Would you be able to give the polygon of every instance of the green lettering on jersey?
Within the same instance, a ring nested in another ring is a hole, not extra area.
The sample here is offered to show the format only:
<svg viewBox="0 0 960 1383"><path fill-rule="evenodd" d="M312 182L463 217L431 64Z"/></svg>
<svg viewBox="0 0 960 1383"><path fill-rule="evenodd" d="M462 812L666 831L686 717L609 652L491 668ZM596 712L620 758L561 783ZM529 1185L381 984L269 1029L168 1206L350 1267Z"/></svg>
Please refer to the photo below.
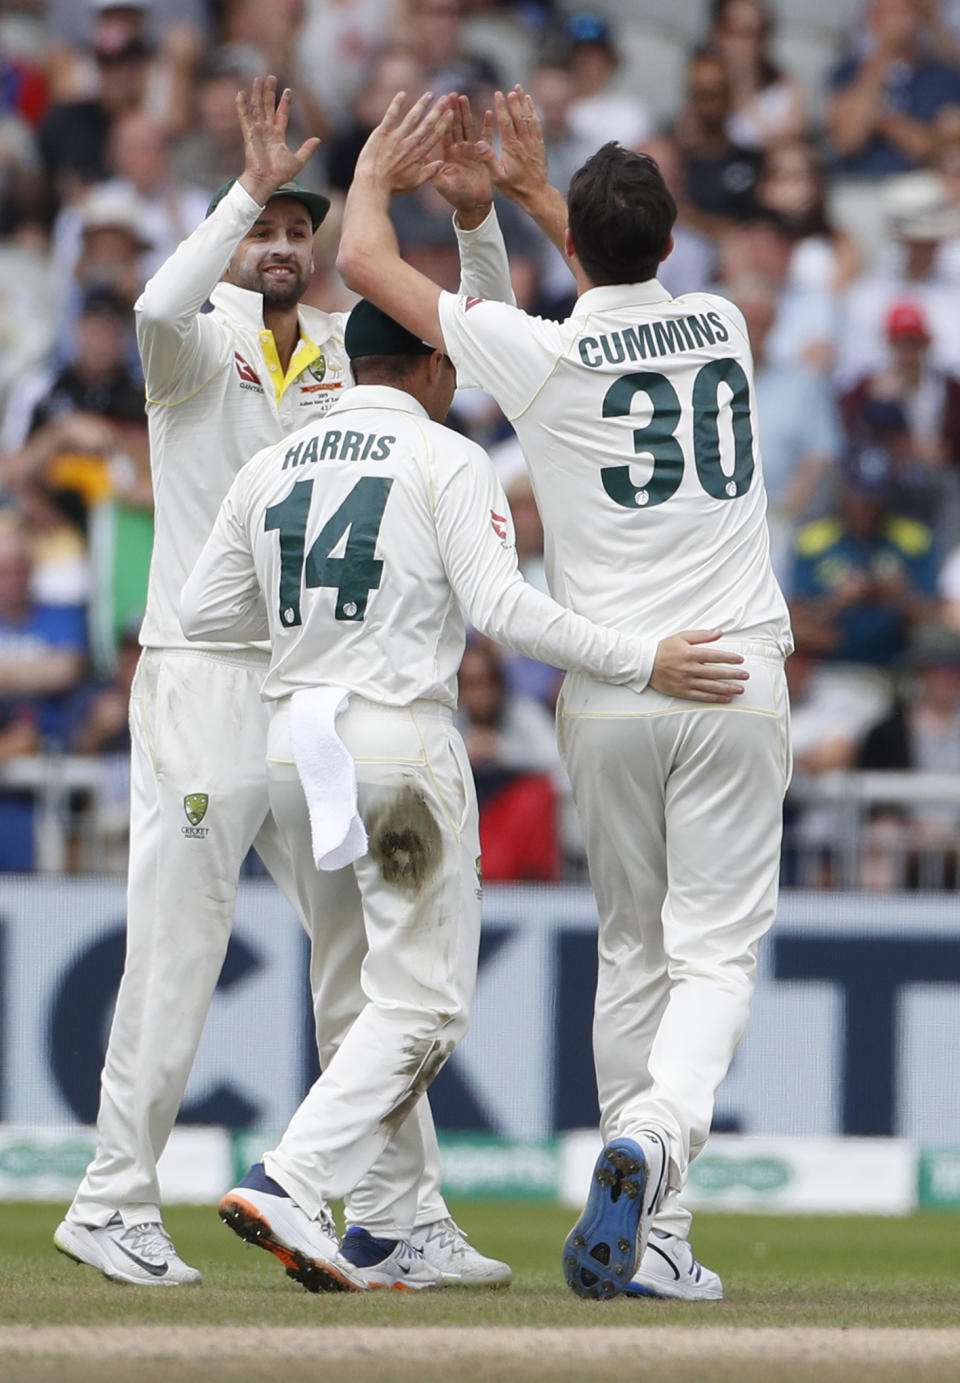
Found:
<svg viewBox="0 0 960 1383"><path fill-rule="evenodd" d="M281 468L284 469L298 465L301 451L303 447L302 441L295 446L288 448L284 456L283 464Z"/></svg>
<svg viewBox="0 0 960 1383"><path fill-rule="evenodd" d="M311 463L315 463L318 458L318 438L314 435L308 441L300 461L301 466Z"/></svg>
<svg viewBox="0 0 960 1383"><path fill-rule="evenodd" d="M601 363L601 357L599 353L599 346L595 337L585 337L578 342L579 353L583 364L590 368L597 368Z"/></svg>
<svg viewBox="0 0 960 1383"><path fill-rule="evenodd" d="M635 327L626 327L622 334L624 343L628 354L631 360L646 359L656 353L650 324L644 323Z"/></svg>
<svg viewBox="0 0 960 1383"><path fill-rule="evenodd" d="M320 452L320 460L326 460L330 459L333 460L337 459L341 438L340 430L332 429L325 434Z"/></svg>

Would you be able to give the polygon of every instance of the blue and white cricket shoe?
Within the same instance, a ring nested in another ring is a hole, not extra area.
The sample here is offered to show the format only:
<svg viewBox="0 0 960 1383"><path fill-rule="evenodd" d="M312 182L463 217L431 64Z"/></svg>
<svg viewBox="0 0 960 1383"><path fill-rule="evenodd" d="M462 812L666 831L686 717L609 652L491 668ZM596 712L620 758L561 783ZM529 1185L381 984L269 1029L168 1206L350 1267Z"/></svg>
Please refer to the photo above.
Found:
<svg viewBox="0 0 960 1383"><path fill-rule="evenodd" d="M354 1226L349 1229L341 1245L342 1254L353 1266L368 1289L419 1290L441 1288L445 1285L442 1270L427 1262L422 1251L407 1240L394 1240L373 1236L364 1227Z"/></svg>
<svg viewBox="0 0 960 1383"><path fill-rule="evenodd" d="M687 1240L652 1228L639 1268L624 1290L626 1296L689 1301L715 1301L723 1299L724 1294L722 1281L718 1274L698 1263Z"/></svg>
<svg viewBox="0 0 960 1383"><path fill-rule="evenodd" d="M647 1129L633 1139L624 1137L612 1140L603 1149L595 1165L590 1192L583 1213L566 1240L563 1251L563 1272L569 1286L580 1298L596 1300L609 1299L624 1293L645 1250L651 1219L661 1199L666 1182L668 1155L665 1139L659 1131Z"/></svg>

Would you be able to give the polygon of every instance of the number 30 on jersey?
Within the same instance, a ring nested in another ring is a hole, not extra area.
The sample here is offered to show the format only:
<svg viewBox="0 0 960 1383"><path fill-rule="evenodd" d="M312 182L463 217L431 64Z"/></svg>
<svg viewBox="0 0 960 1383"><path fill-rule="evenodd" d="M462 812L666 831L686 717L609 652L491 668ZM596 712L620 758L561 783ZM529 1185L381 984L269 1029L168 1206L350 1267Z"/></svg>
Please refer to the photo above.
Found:
<svg viewBox="0 0 960 1383"><path fill-rule="evenodd" d="M730 500L746 494L754 474L753 442L747 377L738 361L729 358L709 361L696 373L692 393L694 460L699 481L706 493L718 500ZM629 416L634 398L639 393L648 395L653 413L647 425L633 429L634 453L653 457L653 472L645 484L637 485L631 478L629 465L601 467L601 480L606 493L619 505L631 509L649 508L666 502L677 492L684 472L685 457L676 433L682 411L679 397L669 378L658 372L639 372L620 377L607 389L601 412L605 418ZM722 469L719 388L723 382L731 391L730 401L734 455L732 472Z"/></svg>

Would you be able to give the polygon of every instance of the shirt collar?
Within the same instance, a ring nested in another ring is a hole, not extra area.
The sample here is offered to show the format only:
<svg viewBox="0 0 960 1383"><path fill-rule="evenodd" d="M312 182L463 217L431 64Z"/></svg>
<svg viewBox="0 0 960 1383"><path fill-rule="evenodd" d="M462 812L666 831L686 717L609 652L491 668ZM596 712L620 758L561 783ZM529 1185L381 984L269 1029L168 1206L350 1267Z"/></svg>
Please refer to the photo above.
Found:
<svg viewBox="0 0 960 1383"><path fill-rule="evenodd" d="M263 310L263 296L258 293L221 280L210 294L210 302L227 316L261 333L264 329ZM321 342L327 339L334 332L334 324L329 314L321 310L300 305L298 312L302 336L310 340Z"/></svg>
<svg viewBox="0 0 960 1383"><path fill-rule="evenodd" d="M384 385L354 385L345 391L327 413L327 418L336 413L361 408L372 408L403 412L429 420L429 415L419 401L403 390Z"/></svg>
<svg viewBox="0 0 960 1383"><path fill-rule="evenodd" d="M615 307L624 307L636 304L647 305L672 301L672 296L656 278L639 282L596 286L579 295L571 314L571 318L584 318L594 311Z"/></svg>

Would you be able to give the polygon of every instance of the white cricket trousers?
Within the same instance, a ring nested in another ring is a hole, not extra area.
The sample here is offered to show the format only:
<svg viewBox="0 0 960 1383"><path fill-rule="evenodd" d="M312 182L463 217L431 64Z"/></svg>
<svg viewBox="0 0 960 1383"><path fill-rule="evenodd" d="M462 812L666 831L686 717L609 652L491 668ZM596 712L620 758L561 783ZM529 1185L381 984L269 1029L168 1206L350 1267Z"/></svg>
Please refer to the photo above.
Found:
<svg viewBox="0 0 960 1383"><path fill-rule="evenodd" d="M361 955L356 986L344 991L333 1055L293 1117L278 1147L264 1155L264 1167L310 1216L317 1216L325 1202L349 1194L393 1138L409 1126L425 1101L421 1097L466 1030L474 991L480 930L479 837L476 796L468 758L449 709L429 700L400 708L379 705L353 695L336 728L356 762L359 809L369 835L369 851L345 870L320 872L313 862L307 806L290 750L289 702L279 702L268 733L268 772L271 808L293 858L300 906L310 930L317 969L333 946ZM395 1220L371 1222L352 1198L346 1218L388 1238L408 1238L418 1213L414 1194L394 1200Z"/></svg>
<svg viewBox="0 0 960 1383"><path fill-rule="evenodd" d="M579 813L599 918L594 1047L603 1140L629 1135L656 1124L668 1134L671 1151L670 1191L653 1223L660 1229L686 1238L692 1218L677 1200L690 1162L708 1139L715 1097L745 1026L754 985L757 944L774 921L778 889L782 802L791 771L788 704L782 654L774 644L723 639L722 646L743 654L750 681L732 706L705 706L661 695L650 688L639 694L570 674L558 704L558 738Z"/></svg>
<svg viewBox="0 0 960 1383"><path fill-rule="evenodd" d="M146 649L141 657L131 692L131 807L126 958L102 1075L97 1151L67 1215L75 1222L104 1226L118 1209L127 1225L160 1218L157 1164L175 1122L223 962L232 925L241 865L252 843L278 885L296 907L296 886L287 849L270 814L265 764L268 712L259 695L267 664L262 654ZM448 1214L439 1189L439 1155L428 1106L423 1101L418 1120L410 1120L358 1193L358 1203L371 1219L393 1219L392 1204L397 1195L406 1200L421 1186L419 1224ZM352 936L330 950L321 978L311 973L320 1050L329 1047L361 962L360 939ZM187 796L207 794L206 810L196 825L187 817Z"/></svg>

